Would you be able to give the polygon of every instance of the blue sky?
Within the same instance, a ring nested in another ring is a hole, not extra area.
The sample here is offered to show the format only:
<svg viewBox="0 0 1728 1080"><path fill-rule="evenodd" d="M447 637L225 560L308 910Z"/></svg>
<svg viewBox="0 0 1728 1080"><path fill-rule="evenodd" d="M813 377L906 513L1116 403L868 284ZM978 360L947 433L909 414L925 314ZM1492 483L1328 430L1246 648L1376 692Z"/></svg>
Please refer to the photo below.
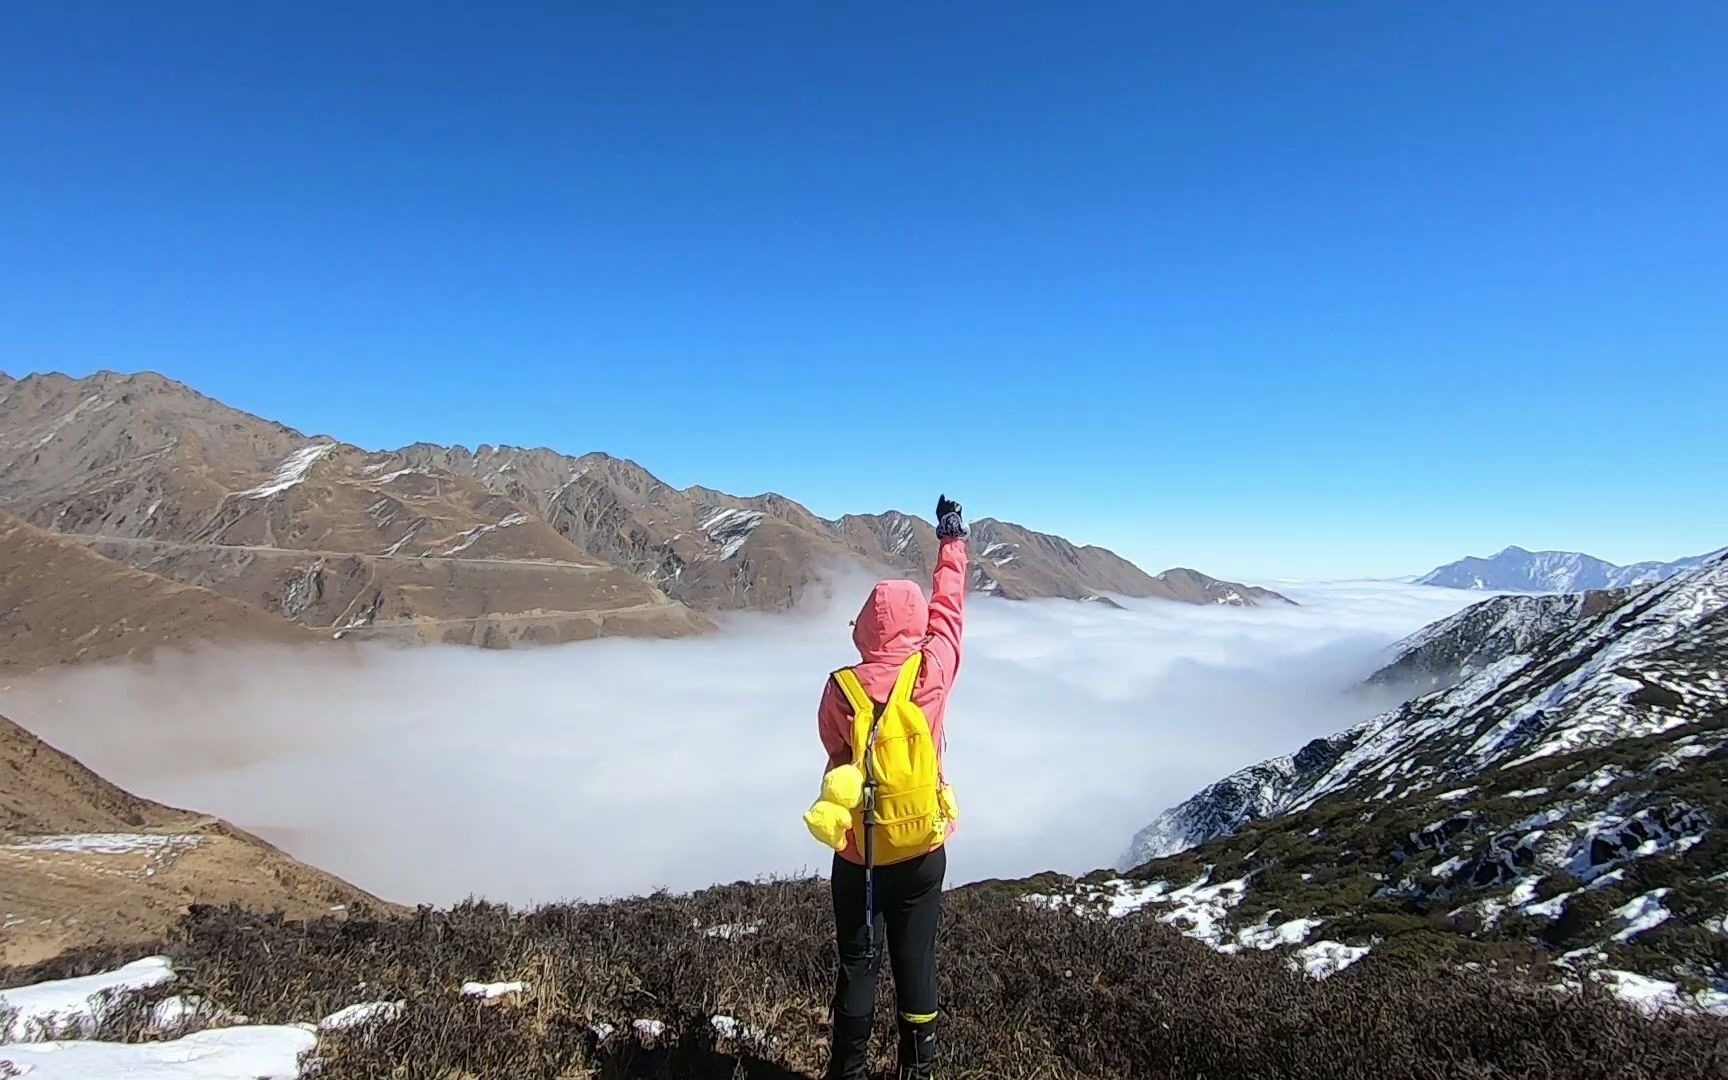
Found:
<svg viewBox="0 0 1728 1080"><path fill-rule="evenodd" d="M1728 412L1728 6L1717 3L1291 4L1260 4L492 5L32 5L10 11L0 47L0 371L157 369L247 410L374 447L422 439L600 449L635 458L674 483L788 494L827 514L894 506L921 511L945 488L970 508L1113 546L1154 568L1183 563L1216 573L1315 576L1405 573L1506 545L1575 547L1618 561L1683 555L1728 543L1720 426Z"/></svg>

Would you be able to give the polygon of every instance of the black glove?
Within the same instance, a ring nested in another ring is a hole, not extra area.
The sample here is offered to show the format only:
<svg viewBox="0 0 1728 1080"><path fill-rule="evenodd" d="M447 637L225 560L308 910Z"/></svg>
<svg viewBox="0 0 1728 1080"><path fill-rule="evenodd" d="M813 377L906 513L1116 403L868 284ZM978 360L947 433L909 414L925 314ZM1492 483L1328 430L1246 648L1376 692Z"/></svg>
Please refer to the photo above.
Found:
<svg viewBox="0 0 1728 1080"><path fill-rule="evenodd" d="M944 540L965 537L968 531L964 519L961 505L944 494L939 497L936 512L937 523L936 532L939 539Z"/></svg>

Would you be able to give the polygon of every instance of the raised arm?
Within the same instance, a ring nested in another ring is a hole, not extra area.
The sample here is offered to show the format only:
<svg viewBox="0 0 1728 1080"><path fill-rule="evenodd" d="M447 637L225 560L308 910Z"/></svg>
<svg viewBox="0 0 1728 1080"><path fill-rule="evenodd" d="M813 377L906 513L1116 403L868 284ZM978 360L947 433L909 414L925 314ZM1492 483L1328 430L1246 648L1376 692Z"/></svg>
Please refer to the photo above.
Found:
<svg viewBox="0 0 1728 1080"><path fill-rule="evenodd" d="M964 599L967 584L968 562L965 525L960 505L944 496L939 500L937 531L940 547L933 577L928 622L928 635L923 646L927 666L924 683L944 695L950 690L961 663Z"/></svg>

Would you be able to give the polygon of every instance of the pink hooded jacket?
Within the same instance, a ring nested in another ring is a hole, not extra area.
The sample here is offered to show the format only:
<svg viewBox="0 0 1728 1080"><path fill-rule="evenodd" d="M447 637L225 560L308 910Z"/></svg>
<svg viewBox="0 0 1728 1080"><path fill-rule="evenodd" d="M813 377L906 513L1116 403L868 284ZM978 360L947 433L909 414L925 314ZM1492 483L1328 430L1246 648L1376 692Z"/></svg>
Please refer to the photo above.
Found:
<svg viewBox="0 0 1728 1080"><path fill-rule="evenodd" d="M961 662L961 639L968 559L965 538L942 541L933 578L932 595L928 603L919 585L907 580L879 581L860 611L854 626L853 639L862 659L852 669L871 698L880 703L890 695L902 664L916 652L923 652L923 665L912 700L925 712L940 758L944 745L945 707ZM831 678L826 682L818 712L819 733L828 757L828 770L852 761L850 707ZM860 864L863 858L855 838L850 835L841 856Z"/></svg>

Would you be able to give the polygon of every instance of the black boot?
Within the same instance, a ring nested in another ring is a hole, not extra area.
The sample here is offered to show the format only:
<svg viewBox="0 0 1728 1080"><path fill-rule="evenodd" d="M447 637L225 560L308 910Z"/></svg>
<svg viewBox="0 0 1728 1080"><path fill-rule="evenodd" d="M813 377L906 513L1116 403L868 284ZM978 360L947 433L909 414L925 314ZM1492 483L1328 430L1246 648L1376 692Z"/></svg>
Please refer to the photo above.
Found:
<svg viewBox="0 0 1728 1080"><path fill-rule="evenodd" d="M830 1062L825 1076L827 1080L867 1080L870 1042L873 1025L873 1016L846 1016L836 1012L833 1019Z"/></svg>
<svg viewBox="0 0 1728 1080"><path fill-rule="evenodd" d="M934 1018L919 1023L901 1017L899 1021L899 1041L898 1074L899 1080L934 1080L937 1051L936 1022Z"/></svg>

